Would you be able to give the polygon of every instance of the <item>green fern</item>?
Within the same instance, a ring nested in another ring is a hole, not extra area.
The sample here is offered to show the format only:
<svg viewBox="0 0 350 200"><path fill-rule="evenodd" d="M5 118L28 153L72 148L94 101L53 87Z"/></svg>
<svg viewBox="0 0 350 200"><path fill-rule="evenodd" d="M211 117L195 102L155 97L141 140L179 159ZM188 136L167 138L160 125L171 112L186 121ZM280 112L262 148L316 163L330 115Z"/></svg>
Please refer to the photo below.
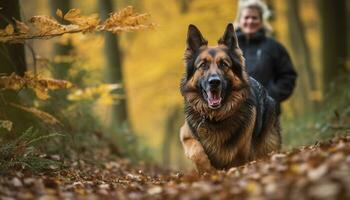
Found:
<svg viewBox="0 0 350 200"><path fill-rule="evenodd" d="M27 169L33 171L42 171L50 169L55 169L60 167L60 163L46 158L39 157L37 147L41 144L38 142L59 136L65 136L58 133L54 133L46 135L41 135L39 131L31 127L25 131L17 138L13 140L7 141L2 141L0 148L0 172L6 171L10 169Z"/></svg>

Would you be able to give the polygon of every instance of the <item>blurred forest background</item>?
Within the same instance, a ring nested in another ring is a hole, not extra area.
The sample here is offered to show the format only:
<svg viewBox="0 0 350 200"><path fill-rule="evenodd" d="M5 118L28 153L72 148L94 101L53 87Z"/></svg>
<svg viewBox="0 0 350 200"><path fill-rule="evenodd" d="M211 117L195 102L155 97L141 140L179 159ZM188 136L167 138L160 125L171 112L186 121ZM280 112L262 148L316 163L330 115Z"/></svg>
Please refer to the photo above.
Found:
<svg viewBox="0 0 350 200"><path fill-rule="evenodd" d="M173 168L180 168L188 166L178 138L179 129L183 122L183 100L179 92L179 82L184 72L183 57L187 28L190 23L198 26L211 45L215 45L227 24L235 19L238 0L170 0L164 1L152 0L19 0L19 9L16 18L25 21L36 15L46 15L55 16L58 7L65 13L71 8L78 8L85 14L99 13L100 18L105 19L111 11L119 10L130 5L139 13L151 13L150 20L158 25L152 30L126 32L116 35L108 33L68 34L48 40L39 39L26 40L21 50L11 50L13 44L1 44L0 69L1 75L10 75L13 71L21 75L28 71L47 77L71 81L76 86L71 89L50 92L50 98L46 100L35 99L32 93L22 90L14 96L10 94L12 100L48 113L55 117L61 125L49 125L39 118L34 119L33 112L20 111L18 107L8 111L9 105L2 99L0 114L1 126L0 143L14 145L12 155L19 149L18 141L33 134L32 141L39 137L49 141L35 147L38 151L72 157L84 157L85 153L93 149L103 149L96 155L112 153L117 155L130 157L137 161L142 160L153 160ZM273 36L283 44L288 50L298 73L297 86L291 98L283 104L282 123L284 148L287 149L302 145L313 143L339 133L349 133L350 103L350 1L344 0L329 1L325 0L266 0L272 14L269 21L273 28ZM14 0L1 1L1 28L4 29L11 19L6 18L5 8L16 5ZM13 122L13 128L5 130L5 120ZM0 149L0 153L10 156L6 148ZM1 90L3 96L8 91ZM51 134L52 138L42 138Z"/></svg>

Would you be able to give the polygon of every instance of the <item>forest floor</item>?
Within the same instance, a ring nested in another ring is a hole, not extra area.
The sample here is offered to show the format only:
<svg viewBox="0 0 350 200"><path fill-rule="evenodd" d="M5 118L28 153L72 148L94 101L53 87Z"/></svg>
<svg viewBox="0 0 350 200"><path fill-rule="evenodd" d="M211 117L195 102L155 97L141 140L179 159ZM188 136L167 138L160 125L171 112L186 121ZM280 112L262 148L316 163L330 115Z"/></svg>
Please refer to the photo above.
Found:
<svg viewBox="0 0 350 200"><path fill-rule="evenodd" d="M264 160L253 161L244 166L214 173L200 175L195 172L183 172L167 170L160 168L138 167L132 166L128 160L123 159L111 161L106 161L100 164L89 164L82 161L74 162L66 169L53 172L39 173L32 173L24 171L13 170L12 172L0 175L0 199L8 200L13 199L39 199L43 200L60 199L182 199L297 199L350 199L350 136L335 138L309 146L301 147L288 152L277 153Z"/></svg>

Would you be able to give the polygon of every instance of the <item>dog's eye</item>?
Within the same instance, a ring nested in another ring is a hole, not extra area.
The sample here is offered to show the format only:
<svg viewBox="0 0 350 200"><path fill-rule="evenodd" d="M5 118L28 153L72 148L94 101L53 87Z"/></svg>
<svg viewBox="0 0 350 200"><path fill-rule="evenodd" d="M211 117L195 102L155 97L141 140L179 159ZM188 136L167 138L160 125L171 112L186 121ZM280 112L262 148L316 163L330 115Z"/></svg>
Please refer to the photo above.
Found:
<svg viewBox="0 0 350 200"><path fill-rule="evenodd" d="M226 62L222 60L219 62L219 67L225 68L228 67L226 68L230 67L229 63Z"/></svg>
<svg viewBox="0 0 350 200"><path fill-rule="evenodd" d="M207 62L202 62L199 66L198 68L207 69L208 67L208 66Z"/></svg>

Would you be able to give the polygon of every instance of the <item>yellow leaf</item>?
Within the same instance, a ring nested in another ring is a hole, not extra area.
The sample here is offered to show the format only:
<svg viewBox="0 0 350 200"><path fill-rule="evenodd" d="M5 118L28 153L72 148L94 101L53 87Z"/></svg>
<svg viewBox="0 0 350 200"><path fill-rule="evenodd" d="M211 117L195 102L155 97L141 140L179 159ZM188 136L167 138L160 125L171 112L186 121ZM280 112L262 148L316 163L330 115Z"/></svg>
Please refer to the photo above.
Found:
<svg viewBox="0 0 350 200"><path fill-rule="evenodd" d="M37 88L32 88L34 91L37 97L42 100L46 100L50 98L50 96L48 94L48 90L46 89L39 88L35 87Z"/></svg>
<svg viewBox="0 0 350 200"><path fill-rule="evenodd" d="M61 18L63 18L63 14L62 10L58 9L56 11L56 15Z"/></svg>
<svg viewBox="0 0 350 200"><path fill-rule="evenodd" d="M63 80L58 80L46 78L43 78L37 75L34 75L29 72L26 72L24 78L28 88L31 88L35 93L38 98L42 100L45 100L49 98L48 91L50 90L63 89L67 89L72 87L73 85L71 82Z"/></svg>
<svg viewBox="0 0 350 200"><path fill-rule="evenodd" d="M46 79L46 81L44 78L43 80L47 82L47 88L51 90L62 89L66 89L71 88L73 84L71 82L63 80Z"/></svg>
<svg viewBox="0 0 350 200"><path fill-rule="evenodd" d="M12 25L10 24L8 24L5 29L5 31L8 35L12 35L14 33L14 29Z"/></svg>
<svg viewBox="0 0 350 200"><path fill-rule="evenodd" d="M151 29L155 27L155 23L145 24L145 23L148 19L150 15L148 14L140 14L134 13L133 8L129 6L117 12L113 13L112 13L108 19L106 19L100 28L100 30L109 31L115 33L119 33L123 31L129 31L142 30Z"/></svg>
<svg viewBox="0 0 350 200"><path fill-rule="evenodd" d="M17 91L23 88L25 84L25 80L21 77L17 75L14 73L13 73L9 76L0 76L0 85L1 85L6 89L14 90Z"/></svg>
<svg viewBox="0 0 350 200"><path fill-rule="evenodd" d="M12 103L10 103L10 105L17 108L30 113L32 114L43 121L45 123L52 125L62 125L62 123L49 113L45 112L33 107L26 107L18 104Z"/></svg>
<svg viewBox="0 0 350 200"><path fill-rule="evenodd" d="M124 98L126 98L120 95L112 94L112 91L121 88L121 84L103 84L101 85L96 87L92 87L86 88L83 90L77 90L74 92L68 95L67 99L72 101L91 100L97 100L98 105L99 104L108 105L114 104L117 100Z"/></svg>
<svg viewBox="0 0 350 200"><path fill-rule="evenodd" d="M81 12L79 9L71 9L64 15L64 19L70 21L75 18L79 17L79 16Z"/></svg>
<svg viewBox="0 0 350 200"><path fill-rule="evenodd" d="M36 29L37 34L41 35L54 34L62 33L66 30L64 26L59 23L54 19L51 17L43 15L38 15L40 16L33 16L30 20L30 21L34 26Z"/></svg>
<svg viewBox="0 0 350 200"><path fill-rule="evenodd" d="M13 18L16 24L16 28L18 29L20 33L28 33L29 31L29 27L24 23Z"/></svg>
<svg viewBox="0 0 350 200"><path fill-rule="evenodd" d="M9 131L11 131L13 126L13 123L11 121L5 120L0 120L0 128L3 128Z"/></svg>
<svg viewBox="0 0 350 200"><path fill-rule="evenodd" d="M261 186L255 182L251 181L249 181L246 186L245 188L248 193L254 195L260 195L262 191Z"/></svg>

